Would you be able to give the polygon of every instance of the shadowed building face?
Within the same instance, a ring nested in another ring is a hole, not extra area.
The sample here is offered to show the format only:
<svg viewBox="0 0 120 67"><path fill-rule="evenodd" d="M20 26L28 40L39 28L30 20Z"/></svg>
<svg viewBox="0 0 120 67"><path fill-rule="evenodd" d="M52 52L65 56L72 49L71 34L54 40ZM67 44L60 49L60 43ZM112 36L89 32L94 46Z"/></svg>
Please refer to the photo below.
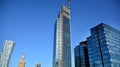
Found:
<svg viewBox="0 0 120 67"><path fill-rule="evenodd" d="M89 57L90 67L94 67L92 66L97 67L120 67L120 31L119 31L115 29L110 26L103 23L100 24L92 28L91 29L91 36L87 38L88 46L88 51Z"/></svg>

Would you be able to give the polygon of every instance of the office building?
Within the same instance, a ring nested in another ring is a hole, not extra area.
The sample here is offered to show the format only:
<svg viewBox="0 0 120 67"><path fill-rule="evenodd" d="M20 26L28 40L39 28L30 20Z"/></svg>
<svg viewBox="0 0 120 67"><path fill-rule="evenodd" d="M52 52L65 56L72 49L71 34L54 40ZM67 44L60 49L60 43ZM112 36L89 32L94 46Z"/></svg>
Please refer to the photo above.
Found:
<svg viewBox="0 0 120 67"><path fill-rule="evenodd" d="M87 38L88 50L89 57L90 67L120 67L120 31L119 31L112 27L106 24L102 23L92 28L91 29L91 36L90 36Z"/></svg>
<svg viewBox="0 0 120 67"><path fill-rule="evenodd" d="M75 67L89 67L89 63L88 52L87 45L87 41L83 41L81 42L80 43L80 44L74 48L75 62Z"/></svg>
<svg viewBox="0 0 120 67"><path fill-rule="evenodd" d="M41 64L40 63L36 63L36 67L41 67Z"/></svg>
<svg viewBox="0 0 120 67"><path fill-rule="evenodd" d="M22 56L22 57L18 64L18 67L25 67L25 57L23 53Z"/></svg>
<svg viewBox="0 0 120 67"><path fill-rule="evenodd" d="M59 13L59 14L56 20L55 27L54 41L53 56L53 67L71 67L71 44L70 29L70 0L68 0L68 6L65 6L63 5L60 12Z"/></svg>
<svg viewBox="0 0 120 67"><path fill-rule="evenodd" d="M14 44L14 42L9 40L5 40L4 45L2 49L0 60L0 67L8 67L9 65L10 58L13 50Z"/></svg>

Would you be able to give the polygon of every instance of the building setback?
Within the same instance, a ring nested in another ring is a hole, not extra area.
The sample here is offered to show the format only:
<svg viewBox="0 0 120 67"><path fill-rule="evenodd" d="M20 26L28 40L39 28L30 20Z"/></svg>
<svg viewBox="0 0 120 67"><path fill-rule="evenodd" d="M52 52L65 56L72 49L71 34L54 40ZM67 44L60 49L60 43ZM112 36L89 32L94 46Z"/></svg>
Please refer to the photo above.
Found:
<svg viewBox="0 0 120 67"><path fill-rule="evenodd" d="M0 60L0 67L8 67L9 65L10 58L13 50L14 44L14 42L9 40L5 40L4 43L4 45L1 53Z"/></svg>
<svg viewBox="0 0 120 67"><path fill-rule="evenodd" d="M88 54L87 45L87 41L82 41L84 42L80 42L80 44L74 48L75 62L75 67L89 67L89 63Z"/></svg>
<svg viewBox="0 0 120 67"><path fill-rule="evenodd" d="M91 29L91 36L90 36L87 38L88 50L89 57L90 67L120 67L120 31L119 31L112 27L106 24L102 23L92 28Z"/></svg>
<svg viewBox="0 0 120 67"><path fill-rule="evenodd" d="M68 0L68 6L67 7L63 5L61 9L61 11L60 11L55 24L54 41L53 56L53 67L72 67L71 62L71 44L70 29L70 0Z"/></svg>

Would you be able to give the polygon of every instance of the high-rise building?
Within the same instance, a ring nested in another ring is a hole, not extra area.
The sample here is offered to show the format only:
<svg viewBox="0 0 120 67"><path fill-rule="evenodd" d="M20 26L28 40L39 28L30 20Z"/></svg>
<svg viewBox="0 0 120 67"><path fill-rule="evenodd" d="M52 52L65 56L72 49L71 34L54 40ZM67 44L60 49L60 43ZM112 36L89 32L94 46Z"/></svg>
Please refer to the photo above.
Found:
<svg viewBox="0 0 120 67"><path fill-rule="evenodd" d="M75 67L89 67L89 63L88 52L87 45L87 41L83 41L81 42L80 43L80 44L74 48L75 60Z"/></svg>
<svg viewBox="0 0 120 67"><path fill-rule="evenodd" d="M1 53L2 51L0 46L0 48L0 56L1 58Z"/></svg>
<svg viewBox="0 0 120 67"><path fill-rule="evenodd" d="M102 23L92 28L91 29L91 36L87 38L88 50L89 57L90 67L120 67L120 31L119 31L112 27L106 24Z"/></svg>
<svg viewBox="0 0 120 67"><path fill-rule="evenodd" d="M1 58L1 54L0 52L0 56Z"/></svg>
<svg viewBox="0 0 120 67"><path fill-rule="evenodd" d="M25 57L23 53L22 56L22 57L18 64L18 67L25 67Z"/></svg>
<svg viewBox="0 0 120 67"><path fill-rule="evenodd" d="M41 67L41 64L40 63L36 63L36 67Z"/></svg>
<svg viewBox="0 0 120 67"><path fill-rule="evenodd" d="M9 40L5 40L4 45L2 49L0 60L0 67L8 67L9 65L10 58L13 50L14 44L14 42Z"/></svg>
<svg viewBox="0 0 120 67"><path fill-rule="evenodd" d="M53 67L71 67L71 44L70 29L70 0L68 0L68 6L67 7L63 5L61 9L61 11L60 11L55 24L55 28L54 41L53 56Z"/></svg>

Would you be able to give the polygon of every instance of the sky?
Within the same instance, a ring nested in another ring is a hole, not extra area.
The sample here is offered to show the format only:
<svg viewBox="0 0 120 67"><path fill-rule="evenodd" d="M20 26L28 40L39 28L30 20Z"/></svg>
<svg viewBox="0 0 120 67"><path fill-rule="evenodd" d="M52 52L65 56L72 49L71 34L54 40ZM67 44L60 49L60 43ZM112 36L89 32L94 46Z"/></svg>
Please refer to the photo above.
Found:
<svg viewBox="0 0 120 67"><path fill-rule="evenodd" d="M23 53L25 54L26 67L35 67L35 63L38 62L40 62L42 67L52 67L53 51L54 30L54 27L55 21L58 15L59 10L61 9L61 5L65 4L66 6L67 2L66 0L0 0L0 50L2 50L2 48L4 40L11 40L15 42L15 44L10 61L9 66L10 67L17 67L19 62L21 58ZM91 28L103 22L117 29L118 30L120 30L120 0L71 0L71 41L72 49L72 66L74 67L74 47L78 45L79 43L80 42L86 40L86 38L90 36L90 28Z"/></svg>

